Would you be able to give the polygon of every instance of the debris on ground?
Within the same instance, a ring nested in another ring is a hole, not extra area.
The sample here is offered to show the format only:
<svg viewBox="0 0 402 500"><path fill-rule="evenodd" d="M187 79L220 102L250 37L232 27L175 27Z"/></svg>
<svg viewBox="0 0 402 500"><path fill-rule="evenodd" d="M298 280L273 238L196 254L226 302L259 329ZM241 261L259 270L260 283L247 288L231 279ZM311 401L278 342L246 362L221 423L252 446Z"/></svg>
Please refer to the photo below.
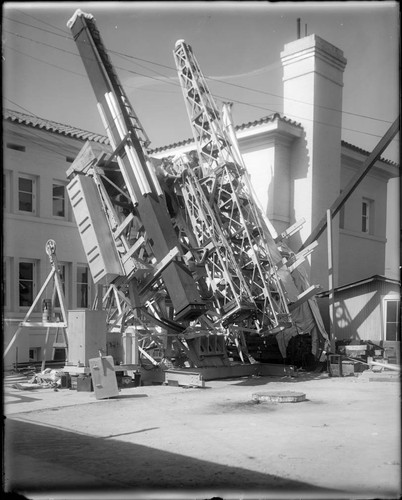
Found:
<svg viewBox="0 0 402 500"><path fill-rule="evenodd" d="M61 378L64 372L57 370L48 368L39 373L35 373L32 377L28 382L19 382L15 383L12 387L16 389L23 390L29 390L45 388L52 388L56 389L61 386Z"/></svg>

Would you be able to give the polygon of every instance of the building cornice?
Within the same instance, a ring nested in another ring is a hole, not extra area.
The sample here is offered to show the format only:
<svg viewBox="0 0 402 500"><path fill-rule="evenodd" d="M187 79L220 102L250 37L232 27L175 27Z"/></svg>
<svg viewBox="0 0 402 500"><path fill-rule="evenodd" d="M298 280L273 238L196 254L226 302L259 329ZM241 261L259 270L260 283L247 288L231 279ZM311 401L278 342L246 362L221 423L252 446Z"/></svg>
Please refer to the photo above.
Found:
<svg viewBox="0 0 402 500"><path fill-rule="evenodd" d="M8 109L3 109L3 119L7 122L18 124L69 137L83 141L87 140L98 143L108 145L109 141L107 137L102 135L35 116ZM278 113L275 113L260 119L244 123L235 127L237 135L240 140L268 133L278 132L282 137L296 138L302 136L303 130L301 124L286 117ZM150 150L150 155L161 156L165 156L166 153L173 152L177 153L177 150L188 151L194 148L194 140L190 138L185 140L159 147ZM349 157L358 161L362 161L362 156L368 156L370 152L342 140L342 153ZM395 162L381 157L378 161L399 170L399 165Z"/></svg>
<svg viewBox="0 0 402 500"><path fill-rule="evenodd" d="M235 127L237 137L240 142L249 139L258 139L260 136L273 133L277 133L284 137L287 136L291 140L301 136L303 130L300 124L277 113L273 114L258 120L248 122ZM153 149L150 152L151 155L157 157L179 152L186 152L195 148L194 139L190 138L189 139Z"/></svg>
<svg viewBox="0 0 402 500"><path fill-rule="evenodd" d="M369 156L370 154L371 153L361 148L342 140L341 142L342 150L342 154L346 154L349 156L354 157L360 160L361 162L361 155L365 156ZM399 168L399 165L395 162L381 157L378 161L383 163L394 167ZM357 153L357 156L356 154L352 153Z"/></svg>
<svg viewBox="0 0 402 500"><path fill-rule="evenodd" d="M14 110L4 109L3 112L3 119L7 122L13 123L41 130L84 141L96 142L102 144L109 144L109 139L105 136L60 123L35 116L19 112Z"/></svg>
<svg viewBox="0 0 402 500"><path fill-rule="evenodd" d="M387 283L399 286L401 285L400 281L380 275L374 275L374 276L358 281L354 282L334 288L334 292L339 292L350 289L359 287L369 283L376 282L380 282ZM329 291L325 291L317 294L318 299L319 298L329 297Z"/></svg>
<svg viewBox="0 0 402 500"><path fill-rule="evenodd" d="M295 40L285 45L284 49L280 54L282 62L284 65L305 59L310 59L313 55L326 62L332 66L342 71L345 69L347 61L343 54L343 51L313 33L312 35Z"/></svg>

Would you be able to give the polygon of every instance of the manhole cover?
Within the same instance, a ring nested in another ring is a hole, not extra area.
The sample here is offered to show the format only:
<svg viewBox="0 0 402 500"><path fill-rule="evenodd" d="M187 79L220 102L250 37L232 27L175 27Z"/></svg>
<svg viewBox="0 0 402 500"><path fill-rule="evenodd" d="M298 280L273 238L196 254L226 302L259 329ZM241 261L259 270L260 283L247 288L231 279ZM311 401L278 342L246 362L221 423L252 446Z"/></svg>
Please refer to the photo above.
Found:
<svg viewBox="0 0 402 500"><path fill-rule="evenodd" d="M303 392L285 391L273 391L269 392L259 392L252 394L252 400L259 403L262 402L285 403L301 402L306 400L306 396Z"/></svg>

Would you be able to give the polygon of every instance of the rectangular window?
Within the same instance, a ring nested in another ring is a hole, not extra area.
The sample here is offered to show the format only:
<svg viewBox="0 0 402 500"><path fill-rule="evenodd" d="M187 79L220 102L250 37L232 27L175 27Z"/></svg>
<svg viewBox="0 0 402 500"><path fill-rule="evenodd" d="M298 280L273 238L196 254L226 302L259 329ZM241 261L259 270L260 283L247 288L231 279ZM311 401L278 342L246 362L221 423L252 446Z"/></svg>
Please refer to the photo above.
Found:
<svg viewBox="0 0 402 500"><path fill-rule="evenodd" d="M400 300L385 300L385 312L386 316L385 321L385 341L400 341L399 323L400 309Z"/></svg>
<svg viewBox="0 0 402 500"><path fill-rule="evenodd" d="M9 257L4 257L3 262L3 271L2 290L2 294L3 306L6 310L11 309L12 301L12 288L10 288L14 286L14 280L11 279L12 275L13 262L13 258Z"/></svg>
<svg viewBox="0 0 402 500"><path fill-rule="evenodd" d="M40 354L41 348L39 347L29 348L29 360L30 362L37 361L41 359Z"/></svg>
<svg viewBox="0 0 402 500"><path fill-rule="evenodd" d="M12 194L12 172L7 170L3 170L3 210L6 212L11 212L12 202L13 199Z"/></svg>
<svg viewBox="0 0 402 500"><path fill-rule="evenodd" d="M369 204L365 201L363 201L362 204L362 231L366 233L370 232L369 231Z"/></svg>
<svg viewBox="0 0 402 500"><path fill-rule="evenodd" d="M64 264L60 264L60 262L58 267L59 271L59 275L61 280L62 287L62 291L65 298L66 295L66 265ZM55 303L55 307L60 307L60 303L57 292L56 294Z"/></svg>
<svg viewBox="0 0 402 500"><path fill-rule="evenodd" d="M32 305L34 299L35 279L35 263L26 261L24 262L19 262L19 306L24 307L28 307Z"/></svg>
<svg viewBox="0 0 402 500"><path fill-rule="evenodd" d="M89 278L88 267L84 266L77 266L77 281L76 279L77 287L77 307L82 308L87 308L89 303Z"/></svg>
<svg viewBox="0 0 402 500"><path fill-rule="evenodd" d="M53 184L52 189L52 204L53 216L62 217L64 218L66 214L65 196L65 186L60 184Z"/></svg>
<svg viewBox="0 0 402 500"><path fill-rule="evenodd" d="M371 200L363 198L362 204L361 221L361 229L363 233L374 234L373 228L374 214L374 202Z"/></svg>
<svg viewBox="0 0 402 500"><path fill-rule="evenodd" d="M18 209L23 212L35 214L36 210L36 182L33 177L25 176L18 176Z"/></svg>

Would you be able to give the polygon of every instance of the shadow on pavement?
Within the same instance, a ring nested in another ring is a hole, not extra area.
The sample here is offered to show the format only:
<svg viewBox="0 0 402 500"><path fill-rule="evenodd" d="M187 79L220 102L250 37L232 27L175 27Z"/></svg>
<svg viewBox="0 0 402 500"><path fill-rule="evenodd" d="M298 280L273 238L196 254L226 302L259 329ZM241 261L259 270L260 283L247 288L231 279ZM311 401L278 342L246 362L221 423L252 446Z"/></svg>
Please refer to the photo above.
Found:
<svg viewBox="0 0 402 500"><path fill-rule="evenodd" d="M6 438L5 455L5 486L3 491L27 492L32 493L63 492L76 492L91 493L99 491L122 492L129 490L153 491L158 490L183 492L183 490L242 491L276 492L282 496L285 492L320 495L337 492L300 481L296 481L239 467L226 466L213 462L213 449L209 460L201 460L175 453L173 443L171 452L108 438L99 438L7 418L5 425Z"/></svg>
<svg viewBox="0 0 402 500"><path fill-rule="evenodd" d="M120 391L119 394L115 399L132 399L148 397L148 395L146 394L122 394Z"/></svg>
<svg viewBox="0 0 402 500"><path fill-rule="evenodd" d="M149 428L141 429L141 430L124 433L117 434L113 434L108 436L106 436L102 439L108 439L122 436L127 435L131 435L146 432L153 430L159 429L159 427L151 427Z"/></svg>
<svg viewBox="0 0 402 500"><path fill-rule="evenodd" d="M244 386L256 386L269 384L270 382L281 383L279 382L290 383L297 383L309 381L314 380L321 380L328 379L328 374L320 372L298 372L293 376L279 376L275 377L269 376L254 376L242 379L237 382L231 385Z"/></svg>

